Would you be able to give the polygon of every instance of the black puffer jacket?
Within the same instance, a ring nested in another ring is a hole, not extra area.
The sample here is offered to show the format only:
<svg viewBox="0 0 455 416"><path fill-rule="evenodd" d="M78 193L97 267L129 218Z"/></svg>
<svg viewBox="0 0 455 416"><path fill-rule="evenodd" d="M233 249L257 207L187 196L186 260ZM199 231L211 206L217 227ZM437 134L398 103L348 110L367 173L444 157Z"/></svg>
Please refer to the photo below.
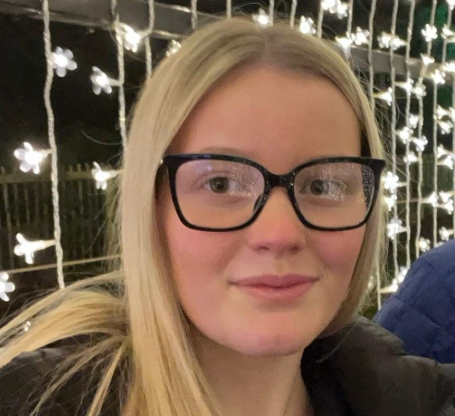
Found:
<svg viewBox="0 0 455 416"><path fill-rule="evenodd" d="M455 365L442 365L429 359L407 355L400 340L388 331L360 316L355 322L333 336L313 342L305 351L302 358L301 371L310 395L316 416L455 416L455 410L451 404L455 396ZM20 407L24 407L23 415L28 416L31 409L23 406L27 397L36 387L45 388L44 377L66 353L64 348L45 348L38 351L23 354L0 370L0 416L18 416ZM39 415L46 416L83 416L94 393L88 384L87 374L78 374L59 391ZM118 416L118 394L113 388L102 416ZM88 388L88 397L81 402L82 391Z"/></svg>

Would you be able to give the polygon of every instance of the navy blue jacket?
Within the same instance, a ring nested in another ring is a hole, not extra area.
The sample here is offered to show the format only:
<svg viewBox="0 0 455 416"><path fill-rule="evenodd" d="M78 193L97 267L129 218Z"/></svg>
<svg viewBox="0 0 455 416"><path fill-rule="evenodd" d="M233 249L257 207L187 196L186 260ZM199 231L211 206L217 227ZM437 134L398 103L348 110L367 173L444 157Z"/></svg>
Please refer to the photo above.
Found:
<svg viewBox="0 0 455 416"><path fill-rule="evenodd" d="M433 359L441 363L455 363L455 240L451 240L441 246L431 250L420 257L413 263L404 281L397 292L388 299L372 320L396 335L402 340L408 353Z"/></svg>

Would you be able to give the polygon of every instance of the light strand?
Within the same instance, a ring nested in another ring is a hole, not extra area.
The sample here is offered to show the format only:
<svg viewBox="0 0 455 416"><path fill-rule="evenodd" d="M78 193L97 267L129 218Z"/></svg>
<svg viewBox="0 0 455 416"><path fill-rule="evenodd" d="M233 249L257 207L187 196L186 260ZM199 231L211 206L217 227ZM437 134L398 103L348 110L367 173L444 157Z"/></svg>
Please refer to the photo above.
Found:
<svg viewBox="0 0 455 416"><path fill-rule="evenodd" d="M58 288L63 289L65 286L63 270L63 251L61 243L60 211L59 204L58 179L58 169L57 148L55 134L55 122L54 115L51 103L51 92L54 73L52 61L52 52L50 28L50 17L48 0L42 0L42 8L44 28L43 34L44 40L46 63L46 78L44 90L44 99L48 122L48 135L51 154L51 187L53 210L54 234L57 269Z"/></svg>
<svg viewBox="0 0 455 416"><path fill-rule="evenodd" d="M232 0L226 0L226 14L227 18L231 18L232 16Z"/></svg>
<svg viewBox="0 0 455 416"><path fill-rule="evenodd" d="M271 24L272 26L274 22L274 17L275 1L273 0L269 0L269 20Z"/></svg>
<svg viewBox="0 0 455 416"><path fill-rule="evenodd" d="M119 125L124 154L127 150L126 116L126 109L124 89L125 74L124 59L124 42L120 32L120 19L117 6L117 0L111 0L111 12L114 26L114 30L116 42L117 55L118 77L117 81L118 91L118 105L119 103L118 113Z"/></svg>
<svg viewBox="0 0 455 416"><path fill-rule="evenodd" d="M151 44L155 21L155 11L154 7L155 3L154 0L148 0L148 24L147 35L145 38L145 45L146 67L146 72L147 78L151 77L153 69L152 50Z"/></svg>
<svg viewBox="0 0 455 416"><path fill-rule="evenodd" d="M295 21L297 6L297 0L292 0L290 18L290 26L293 30L295 26Z"/></svg>
<svg viewBox="0 0 455 416"><path fill-rule="evenodd" d="M406 229L407 227L406 236L406 268L409 268L411 264L411 249L410 210L411 189L410 182L410 167L411 161L409 157L410 153L410 142L408 139L405 144L406 149L405 153L407 157L405 158L406 180ZM414 21L415 7L415 0L411 0L408 22L407 33L407 42L405 55L406 71L406 81L411 80L410 69L409 65L412 36L412 30ZM410 115L411 93L411 89L406 89L406 100L405 113L406 127L411 129Z"/></svg>
<svg viewBox="0 0 455 416"><path fill-rule="evenodd" d="M369 76L369 91L371 107L374 114L375 112L374 86L374 78L373 55L373 33L374 27L373 29L374 17L376 12L376 8L377 0L372 0L371 5L369 17L369 31L370 33L368 45L368 54Z"/></svg>
<svg viewBox="0 0 455 416"><path fill-rule="evenodd" d="M191 26L193 30L196 30L198 24L197 5L197 0L191 0Z"/></svg>
<svg viewBox="0 0 455 416"><path fill-rule="evenodd" d="M347 38L350 39L351 39L352 31L353 13L353 4L354 0L349 0L348 8L348 12L347 31Z"/></svg>
<svg viewBox="0 0 455 416"><path fill-rule="evenodd" d="M397 164L396 151L397 147L396 138L396 106L395 93L396 89L395 82L394 50L394 49L391 44L389 49L390 67L391 75L392 103L391 110L392 114L391 121L392 154L392 171L393 175L397 176ZM394 277L396 279L399 271L398 258L398 237L392 239L394 272ZM394 0L391 28L392 38L394 38L396 34L398 7L399 0ZM393 207L393 219L399 222L398 214L397 203Z"/></svg>
<svg viewBox="0 0 455 416"><path fill-rule="evenodd" d="M320 0L319 10L318 14L317 27L317 37L321 38L322 36L322 27L324 15L323 2L323 0Z"/></svg>

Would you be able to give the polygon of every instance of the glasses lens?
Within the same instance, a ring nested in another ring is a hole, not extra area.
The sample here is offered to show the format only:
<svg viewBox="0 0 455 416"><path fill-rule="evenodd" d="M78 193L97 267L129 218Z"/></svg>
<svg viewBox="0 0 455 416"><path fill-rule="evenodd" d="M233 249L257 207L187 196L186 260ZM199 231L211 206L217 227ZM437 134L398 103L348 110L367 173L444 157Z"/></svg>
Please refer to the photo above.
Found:
<svg viewBox="0 0 455 416"><path fill-rule="evenodd" d="M311 224L321 227L333 228L354 226L362 222L370 210L374 193L374 173L368 166L354 163L339 162L315 165L302 169L297 175L295 179L294 194L298 205L303 215Z"/></svg>
<svg viewBox="0 0 455 416"><path fill-rule="evenodd" d="M196 226L219 229L235 227L244 224L252 217L264 192L265 185L262 173L255 167L238 162L219 160L193 160L180 165L176 175L176 190L178 202L183 215L188 222Z"/></svg>

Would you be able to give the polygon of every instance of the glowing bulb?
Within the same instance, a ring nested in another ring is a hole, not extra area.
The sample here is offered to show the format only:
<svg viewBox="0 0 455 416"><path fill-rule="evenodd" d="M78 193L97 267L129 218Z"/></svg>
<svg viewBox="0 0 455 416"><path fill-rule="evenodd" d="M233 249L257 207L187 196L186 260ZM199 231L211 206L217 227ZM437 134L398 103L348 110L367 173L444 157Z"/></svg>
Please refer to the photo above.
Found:
<svg viewBox="0 0 455 416"><path fill-rule="evenodd" d="M423 199L423 201L421 202L430 204L434 207L437 207L438 203L438 197L436 193L437 192L432 192L427 198Z"/></svg>
<svg viewBox="0 0 455 416"><path fill-rule="evenodd" d="M446 134L450 133L453 127L453 123L452 123L449 121L444 121L441 120L437 121L437 123L440 128L441 134Z"/></svg>
<svg viewBox="0 0 455 416"><path fill-rule="evenodd" d="M21 161L20 170L24 172L28 172L31 170L36 174L40 174L40 165L49 154L51 154L51 150L34 150L32 146L27 142L23 142L24 149L17 149L14 151L14 155L17 159Z"/></svg>
<svg viewBox="0 0 455 416"><path fill-rule="evenodd" d="M380 36L378 38L380 48L392 48L394 51L406 45L406 41L405 41L401 39L397 36L392 36L391 34L384 32L382 32Z"/></svg>
<svg viewBox="0 0 455 416"><path fill-rule="evenodd" d="M428 141L425 136L420 137L422 138L415 138L411 140L415 145L417 149L419 152L423 152L424 151L426 146L428 143Z"/></svg>
<svg viewBox="0 0 455 416"><path fill-rule="evenodd" d="M124 23L119 23L119 31L123 39L125 49L130 50L135 53L138 49L140 43L145 35L146 34L137 32L132 28Z"/></svg>
<svg viewBox="0 0 455 416"><path fill-rule="evenodd" d="M395 82L395 85L401 88L402 88L408 92L411 92L414 82L410 77L407 81L403 82Z"/></svg>
<svg viewBox="0 0 455 416"><path fill-rule="evenodd" d="M425 85L421 83L417 83L412 89L411 92L417 96L418 97L425 97L426 95L426 89Z"/></svg>
<svg viewBox="0 0 455 416"><path fill-rule="evenodd" d="M438 105L437 108L437 117L439 120L443 118L445 116L449 116L449 111L444 109L442 106Z"/></svg>
<svg viewBox="0 0 455 416"><path fill-rule="evenodd" d="M12 282L8 282L9 277L8 273L2 272L0 272L0 297L3 301L8 302L9 300L7 293L11 293L15 290L15 286Z"/></svg>
<svg viewBox="0 0 455 416"><path fill-rule="evenodd" d="M326 11L330 13L331 14L336 14L339 19L341 19L347 16L348 14L348 4L339 0L322 0L321 5L321 6L325 12Z"/></svg>
<svg viewBox="0 0 455 416"><path fill-rule="evenodd" d="M166 52L166 56L169 56L174 54L180 49L181 45L179 42L173 39L173 40L170 41L168 48Z"/></svg>
<svg viewBox="0 0 455 416"><path fill-rule="evenodd" d="M426 239L422 237L419 240L418 244L419 248L422 252L427 252L431 247L431 243L429 239Z"/></svg>
<svg viewBox="0 0 455 416"><path fill-rule="evenodd" d="M441 145L440 144L437 148L437 158L441 158L443 156L447 155L451 155L451 152L447 150Z"/></svg>
<svg viewBox="0 0 455 416"><path fill-rule="evenodd" d="M407 274L409 270L408 268L402 266L402 267L399 268L399 271L397 275L397 283L400 284L404 281Z"/></svg>
<svg viewBox="0 0 455 416"><path fill-rule="evenodd" d="M421 33L423 34L426 41L429 42L437 38L437 29L435 26L428 24L426 24L424 29L422 29Z"/></svg>
<svg viewBox="0 0 455 416"><path fill-rule="evenodd" d="M77 63L73 59L73 53L68 49L63 49L57 46L55 50L52 54L52 63L53 67L56 71L56 74L60 77L65 77L67 70L71 71L77 69Z"/></svg>
<svg viewBox="0 0 455 416"><path fill-rule="evenodd" d="M316 34L316 30L315 25L313 19L302 16L300 22L300 31L305 34L309 34L312 35Z"/></svg>
<svg viewBox="0 0 455 416"><path fill-rule="evenodd" d="M355 32L351 34L351 37L354 43L359 46L363 44L368 44L369 31L367 30L363 30L359 27L357 27Z"/></svg>
<svg viewBox="0 0 455 416"><path fill-rule="evenodd" d="M454 161L452 156L445 157L442 161L437 163L438 165L445 166L452 170L453 170L454 165Z"/></svg>
<svg viewBox="0 0 455 416"><path fill-rule="evenodd" d="M261 8L259 8L258 13L253 15L252 17L255 22L261 26L267 27L272 25L272 23L268 14Z"/></svg>
<svg viewBox="0 0 455 416"><path fill-rule="evenodd" d="M55 240L49 240L45 241L41 240L33 241L28 241L22 234L18 233L16 237L18 244L14 248L14 253L18 256L24 256L27 264L33 264L34 260L34 256L36 251L42 250L52 246L56 244Z"/></svg>
<svg viewBox="0 0 455 416"><path fill-rule="evenodd" d="M112 86L117 86L119 85L118 81L110 78L102 71L96 67L92 67L93 72L90 78L92 83L93 91L97 96L103 91L109 95L112 91Z"/></svg>
<svg viewBox="0 0 455 416"><path fill-rule="evenodd" d="M401 220L397 218L393 218L387 225L387 233L388 237L392 240L396 240L395 239L398 234L406 231L406 228L402 226L402 222Z"/></svg>
<svg viewBox="0 0 455 416"><path fill-rule="evenodd" d="M455 6L455 0L446 0L447 3L450 9L453 9Z"/></svg>
<svg viewBox="0 0 455 416"><path fill-rule="evenodd" d="M441 37L446 40L447 43L451 43L455 42L455 32L450 29L447 25L444 25L442 29Z"/></svg>
<svg viewBox="0 0 455 416"><path fill-rule="evenodd" d="M383 91L375 93L372 95L376 98L386 101L389 106L392 104L393 96L393 91L391 87L390 87L385 91Z"/></svg>
<svg viewBox="0 0 455 416"><path fill-rule="evenodd" d="M96 189L100 189L105 190L107 189L107 181L112 178L113 178L119 174L119 172L117 171L103 171L99 164L97 162L93 162L95 167L92 171L91 170L93 176L96 181Z"/></svg>
<svg viewBox="0 0 455 416"><path fill-rule="evenodd" d="M415 129L418 125L420 118L418 115L410 114L409 119L409 123L411 127L411 128Z"/></svg>
<svg viewBox="0 0 455 416"><path fill-rule="evenodd" d="M443 66L443 70L446 72L451 72L449 73L455 72L455 61L448 61L450 62L446 62Z"/></svg>
<svg viewBox="0 0 455 416"><path fill-rule="evenodd" d="M436 85L437 84L445 84L445 73L442 71L438 69L436 69L431 75L432 78Z"/></svg>
<svg viewBox="0 0 455 416"><path fill-rule="evenodd" d="M414 152L410 151L404 158L405 163L410 164L414 163L418 161L418 157L416 156Z"/></svg>
<svg viewBox="0 0 455 416"><path fill-rule="evenodd" d="M439 194L439 196L442 202L445 203L449 202L452 197L452 194L448 192L440 191Z"/></svg>
<svg viewBox="0 0 455 416"><path fill-rule="evenodd" d="M384 200L387 206L389 213L392 209L396 204L397 200L397 195L395 194L393 194L389 196L384 196Z"/></svg>
<svg viewBox="0 0 455 416"><path fill-rule="evenodd" d="M450 238L450 236L454 234L454 230L449 230L444 227L441 227L439 230L439 234L441 239L444 241L448 241Z"/></svg>
<svg viewBox="0 0 455 416"><path fill-rule="evenodd" d="M411 128L407 127L403 127L401 130L397 130L397 133L402 142L405 144L408 142L412 135L413 131Z"/></svg>

